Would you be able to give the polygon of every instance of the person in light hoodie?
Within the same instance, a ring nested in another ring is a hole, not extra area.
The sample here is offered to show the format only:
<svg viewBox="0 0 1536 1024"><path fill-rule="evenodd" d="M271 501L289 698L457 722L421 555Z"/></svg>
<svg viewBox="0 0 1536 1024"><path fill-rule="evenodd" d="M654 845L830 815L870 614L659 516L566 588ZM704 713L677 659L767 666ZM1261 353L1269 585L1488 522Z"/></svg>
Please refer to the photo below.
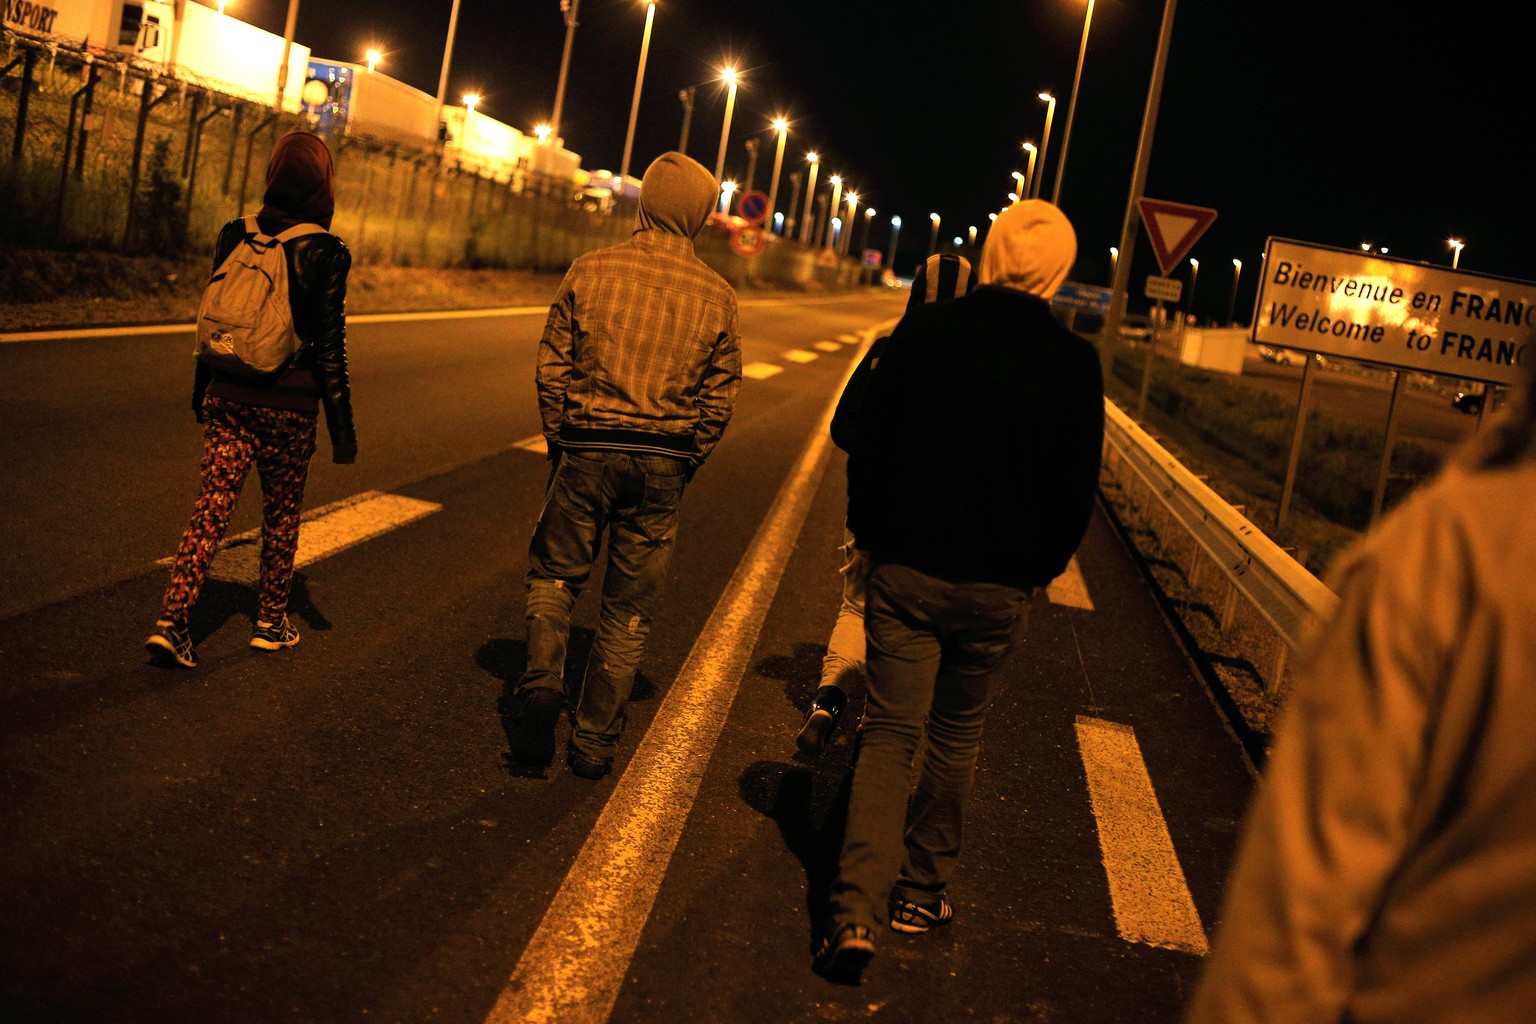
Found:
<svg viewBox="0 0 1536 1024"><path fill-rule="evenodd" d="M814 969L844 981L859 975L875 954L876 927L917 935L954 919L946 888L962 847L964 810L972 784L986 712L1032 593L1062 573L1084 537L1095 501L1103 436L1103 381L1095 348L1056 321L1048 304L1076 259L1075 231L1057 206L1029 199L1000 213L984 245L977 288L967 297L910 309L895 328L863 394L846 388L837 412L859 423L848 448L848 526L870 563L865 608L867 696L860 724L845 835ZM914 789L911 769L926 724L926 741Z"/></svg>
<svg viewBox="0 0 1536 1024"><path fill-rule="evenodd" d="M1314 635L1275 731L1274 746L1246 819L1211 953L1185 1017L1188 1024L1245 1024L1249 1022L1483 1024L1536 1020L1536 587L1531 582L1536 560L1536 352L1528 342L1515 402L1345 554L1330 575L1340 603Z"/></svg>

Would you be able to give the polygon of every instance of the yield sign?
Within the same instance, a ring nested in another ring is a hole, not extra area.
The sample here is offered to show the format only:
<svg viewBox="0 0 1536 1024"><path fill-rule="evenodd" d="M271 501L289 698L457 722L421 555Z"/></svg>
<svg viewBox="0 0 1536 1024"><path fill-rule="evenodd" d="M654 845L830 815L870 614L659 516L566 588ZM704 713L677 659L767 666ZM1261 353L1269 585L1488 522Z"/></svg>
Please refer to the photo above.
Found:
<svg viewBox="0 0 1536 1024"><path fill-rule="evenodd" d="M1155 251L1162 273L1168 276L1217 216L1217 211L1209 208L1176 203L1142 197L1137 200L1139 212Z"/></svg>

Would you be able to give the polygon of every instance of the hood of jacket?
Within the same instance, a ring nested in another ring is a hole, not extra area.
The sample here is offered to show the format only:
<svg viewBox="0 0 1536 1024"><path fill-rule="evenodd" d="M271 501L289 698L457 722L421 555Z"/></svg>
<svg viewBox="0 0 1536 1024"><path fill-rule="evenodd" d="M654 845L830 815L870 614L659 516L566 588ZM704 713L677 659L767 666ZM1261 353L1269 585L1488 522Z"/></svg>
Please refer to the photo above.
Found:
<svg viewBox="0 0 1536 1024"><path fill-rule="evenodd" d="M976 277L970 262L960 255L952 253L932 254L915 272L907 305L908 311L925 304L948 300L969 294L976 285Z"/></svg>
<svg viewBox="0 0 1536 1024"><path fill-rule="evenodd" d="M719 188L711 172L696 161L682 153L673 151L663 154L650 164L642 178L638 215L639 229L656 230L692 239L704 228L719 196Z"/></svg>
<svg viewBox="0 0 1536 1024"><path fill-rule="evenodd" d="M275 144L267 165L265 191L260 216L315 223L329 230L334 212L334 165L329 149L319 135L303 130L295 130L285 135Z"/></svg>
<svg viewBox="0 0 1536 1024"><path fill-rule="evenodd" d="M1076 240L1074 228L1059 208L1045 200L1025 200L1004 209L989 230L981 258L980 283L1013 288L1049 300L1067 277L1076 257Z"/></svg>

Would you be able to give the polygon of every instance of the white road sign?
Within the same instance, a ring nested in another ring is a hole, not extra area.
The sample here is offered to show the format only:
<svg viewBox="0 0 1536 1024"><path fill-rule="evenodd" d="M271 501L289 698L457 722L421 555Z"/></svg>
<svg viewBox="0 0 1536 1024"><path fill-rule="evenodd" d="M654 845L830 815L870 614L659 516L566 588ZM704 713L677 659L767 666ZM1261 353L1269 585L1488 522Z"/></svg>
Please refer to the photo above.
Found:
<svg viewBox="0 0 1536 1024"><path fill-rule="evenodd" d="M1526 361L1536 356L1536 284L1385 257L1374 253L1272 238L1267 241L1252 338L1253 343L1314 352L1506 386L1516 382Z"/></svg>
<svg viewBox="0 0 1536 1024"><path fill-rule="evenodd" d="M1182 292L1182 281L1178 279L1148 275L1146 279L1144 290L1146 297L1158 301L1169 301L1176 302L1180 299Z"/></svg>

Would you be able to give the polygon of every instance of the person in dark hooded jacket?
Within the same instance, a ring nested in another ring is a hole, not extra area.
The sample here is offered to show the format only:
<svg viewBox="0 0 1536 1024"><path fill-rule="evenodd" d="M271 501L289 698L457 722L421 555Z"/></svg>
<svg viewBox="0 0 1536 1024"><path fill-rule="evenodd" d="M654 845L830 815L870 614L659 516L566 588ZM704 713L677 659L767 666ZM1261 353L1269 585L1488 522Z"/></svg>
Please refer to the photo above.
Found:
<svg viewBox="0 0 1536 1024"><path fill-rule="evenodd" d="M686 484L718 444L731 416L741 377L737 300L730 285L696 256L692 241L705 226L720 191L710 171L680 152L658 156L642 177L637 228L626 242L582 255L573 261L550 308L538 354L536 390L552 472L529 552L526 612L529 662L512 695L511 755L523 767L540 767L553 759L556 729L565 701L564 668L572 607L587 582L605 535L608 549L600 616L566 751L569 766L577 776L598 780L610 771L636 673L675 539L678 507Z"/></svg>
<svg viewBox="0 0 1536 1024"><path fill-rule="evenodd" d="M254 218L261 233L273 236L306 223L327 229L283 241L294 327L302 344L299 353L271 377L253 378L219 370L197 361L191 407L205 429L200 494L174 560L159 619L144 645L155 663L192 668L198 663L188 623L210 563L221 542L247 476L254 465L262 487L263 515L257 614L250 647L258 651L277 651L297 644L301 636L286 617L308 468L315 450L319 409L323 407L335 463L354 463L357 451L347 367L345 301L351 257L343 241L328 232L334 212L334 166L328 147L318 135L297 129L279 139L268 160L263 205ZM213 268L215 273L249 232L246 217L227 222L216 240Z"/></svg>
<svg viewBox="0 0 1536 1024"><path fill-rule="evenodd" d="M859 687L865 673L864 606L868 559L854 544L853 534L845 526L841 574L843 579L842 603L829 638L818 688L795 742L804 754L820 754L845 711L852 689ZM930 255L915 273L907 305L908 312L928 303L947 301L970 293L976 282L970 262L956 253ZM835 443L845 451L850 450L857 430L857 419L871 374L890 339L887 335L874 341L850 377L830 430Z"/></svg>
<svg viewBox="0 0 1536 1024"><path fill-rule="evenodd" d="M1063 572L1086 532L1095 499L1103 438L1103 386L1098 356L1092 345L1055 321L1048 303L1076 259L1075 232L1058 207L1030 199L1005 209L990 230L982 255L979 286L967 297L912 309L896 327L863 396L848 461L848 522L858 548L870 557L865 612L868 684L838 870L814 967L831 978L859 974L874 956L876 926L914 935L949 923L955 914L946 889L962 848L964 818L988 707L1033 592ZM924 737L915 783L912 767Z"/></svg>

